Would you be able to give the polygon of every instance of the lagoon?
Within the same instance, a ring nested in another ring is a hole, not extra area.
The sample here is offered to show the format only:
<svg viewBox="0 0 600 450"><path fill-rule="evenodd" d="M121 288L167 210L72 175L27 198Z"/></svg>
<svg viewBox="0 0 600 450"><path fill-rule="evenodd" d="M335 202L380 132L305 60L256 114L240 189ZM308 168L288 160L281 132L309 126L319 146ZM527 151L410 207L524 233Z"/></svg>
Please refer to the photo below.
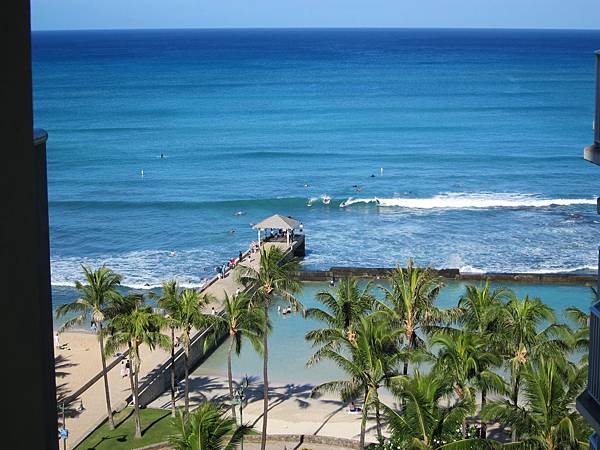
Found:
<svg viewBox="0 0 600 450"><path fill-rule="evenodd" d="M272 333L269 339L269 372L271 380L274 384L294 383L299 384L315 384L336 379L344 374L328 361L322 361L318 365L308 368L304 366L313 352L313 347L303 339L307 332L321 326L320 322L312 319L304 319L300 311L287 316L277 314L277 308L274 304L271 309ZM527 294L531 297L538 297L555 309L558 321L566 320L563 312L566 307L573 305L585 310L591 305L592 293L590 287L577 285L537 284L504 283L491 285L495 287L502 286L510 288L520 297ZM249 343L245 342L240 357L234 356L232 364L235 379L239 379L245 375L262 380L262 360ZM222 345L193 373L197 376L224 376L226 372L227 345ZM467 283L463 282L448 281L440 293L438 303L442 307L455 306L460 296L464 294ZM304 291L298 298L306 308L320 306L314 298L318 291L329 288L329 284L319 283L304 283Z"/></svg>

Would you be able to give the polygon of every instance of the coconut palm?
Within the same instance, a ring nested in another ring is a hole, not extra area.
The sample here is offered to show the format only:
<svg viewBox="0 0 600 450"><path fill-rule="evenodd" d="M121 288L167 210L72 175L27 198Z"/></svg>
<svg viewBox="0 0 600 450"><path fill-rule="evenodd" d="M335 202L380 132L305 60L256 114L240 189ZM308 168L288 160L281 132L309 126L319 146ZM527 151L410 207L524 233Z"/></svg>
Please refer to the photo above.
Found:
<svg viewBox="0 0 600 450"><path fill-rule="evenodd" d="M582 310L574 306L570 306L565 309L565 316L578 327L573 331L574 345L574 350L579 351L583 353L580 359L580 364L587 364L588 360L589 352L587 351L589 347L589 337L590 329L589 327L590 317L589 313ZM591 299L592 305L598 301L598 294L596 289L592 287L591 290L592 294Z"/></svg>
<svg viewBox="0 0 600 450"><path fill-rule="evenodd" d="M498 317L500 313L501 309L504 305L503 301L509 296L510 291L504 288L500 288L491 290L489 280L486 283L478 287L470 285L466 289L466 293L459 300L458 307L461 311L461 321L464 325L465 330L475 334L479 339L485 342L483 350L488 353L498 353L498 349L500 345L499 339L503 335L499 332L499 322ZM486 405L488 386L484 383L480 385L481 401L482 406ZM487 435L487 423L482 419L480 423L480 434L481 438L485 439Z"/></svg>
<svg viewBox="0 0 600 450"><path fill-rule="evenodd" d="M239 265L238 279L247 292L252 293L252 306L264 309L262 330L263 334L263 404L262 427L261 450L265 450L266 446L268 406L269 399L268 394L268 332L269 318L268 313L269 307L276 297L282 298L290 303L299 304L294 294L301 290L301 284L291 276L298 268L298 262L294 259L284 262L284 253L277 247L269 247L263 246L260 250L260 259L258 269L243 265Z"/></svg>
<svg viewBox="0 0 600 450"><path fill-rule="evenodd" d="M576 450L589 448L587 440L591 430L574 408L575 399L584 388L587 380L587 369L583 367L573 371L564 372L554 360L541 357L534 362L530 362L523 368L522 379L524 398L523 405L516 405L509 399L502 401L490 401L481 413L487 418L495 420L515 430L525 444L532 448L543 450Z"/></svg>
<svg viewBox="0 0 600 450"><path fill-rule="evenodd" d="M428 268L420 268L413 265L413 261L409 259L406 268L397 267L389 279L390 289L382 288L386 299L376 301L375 307L388 319L392 327L398 327L404 330L404 346L408 353L418 348L423 348L425 343L418 332L426 333L432 330L435 325L451 321L458 317L458 310L443 311L435 306L435 301L442 285L441 279ZM404 364L403 374L408 375L408 359Z"/></svg>
<svg viewBox="0 0 600 450"><path fill-rule="evenodd" d="M403 405L402 411L397 411L384 405L385 416L391 435L391 440L395 443L397 448L409 450L457 450L490 449L511 447L519 448L520 442L507 447L494 441L475 438L465 439L461 436L460 428L466 417L473 413L475 408L472 398L456 398L452 395L454 390L452 381L444 374L433 371L424 376L416 368L412 377L403 377L394 383L393 391ZM446 402L444 398L455 398L454 402L443 407Z"/></svg>
<svg viewBox="0 0 600 450"><path fill-rule="evenodd" d="M475 402L477 392L482 392L482 399L484 391L492 390L498 392L504 392L504 381L500 376L492 371L492 367L499 366L502 360L500 356L487 350L487 343L484 339L469 331L462 329L452 333L436 333L429 342L430 346L438 346L437 360L433 369L444 374L450 378L456 397L467 402ZM467 438L466 417L463 421L463 436ZM486 438L485 433L481 433L481 437ZM482 428L484 423L482 419Z"/></svg>
<svg viewBox="0 0 600 450"><path fill-rule="evenodd" d="M206 305L211 302L212 298L205 294L201 294L193 289L185 288L180 295L174 295L167 300L162 302L162 306L168 311L169 317L169 326L177 328L181 330L180 340L184 351L183 354L185 375L184 376L184 401L185 413L189 414L189 356L191 340L191 334L193 329L198 330L211 324L211 317L203 312L202 308Z"/></svg>
<svg viewBox="0 0 600 450"><path fill-rule="evenodd" d="M553 310L539 299L526 296L522 299L513 294L499 314L499 330L502 330L502 346L500 350L506 359L510 372L510 402L517 408L519 403L519 393L522 369L530 360L542 357L553 358L562 365L566 364L566 353L571 345L568 327L555 323L555 315ZM516 430L513 428L512 439L514 442L517 437Z"/></svg>
<svg viewBox="0 0 600 450"><path fill-rule="evenodd" d="M237 449L244 436L250 434L252 428L244 425L238 427L235 420L226 416L226 408L211 402L204 402L198 408L188 415L180 413L176 424L179 429L179 434L169 437L169 443L177 450L233 450Z"/></svg>
<svg viewBox="0 0 600 450"><path fill-rule="evenodd" d="M179 286L177 280L170 280L161 282L162 288L162 292L157 302L158 306L164 309L166 312L171 335L170 364L170 384L171 406L171 414L174 419L176 416L176 400L175 393L176 389L175 360L175 330L179 322L174 318L180 309L181 301Z"/></svg>
<svg viewBox="0 0 600 450"><path fill-rule="evenodd" d="M348 375L348 379L332 381L318 385L314 388L314 392L330 392L339 393L343 401L346 402L362 396L363 404L359 448L364 449L366 424L368 412L374 407L376 414L377 437L382 438L379 395L379 387L389 386L398 376L397 368L402 356L397 347L401 330L395 330L390 328L388 323L380 316L371 315L360 319L356 329L356 334L353 340L346 338L340 342L341 348L337 350L330 346L323 349L321 353L321 358L328 359L333 362Z"/></svg>
<svg viewBox="0 0 600 450"><path fill-rule="evenodd" d="M122 276L103 266L95 270L82 265L83 272L87 285L77 281L74 286L82 296L70 304L65 304L58 307L56 314L58 319L68 315L75 314L75 316L65 322L61 329L66 329L85 322L90 319L95 326L98 334L106 403L108 423L110 430L114 429L114 423L106 367L106 360L104 350L104 335L103 324L106 318L106 310L111 300L117 299L119 295L117 289L120 284Z"/></svg>
<svg viewBox="0 0 600 450"><path fill-rule="evenodd" d="M116 316L110 321L114 332L107 338L105 351L108 355L124 348L129 348L129 358L131 362L133 375L133 388L132 393L135 417L135 438L141 438L141 424L139 412L139 375L141 364L140 346L145 345L152 350L157 347L168 349L170 345L170 341L167 335L162 334L161 330L165 325L165 319L154 313L151 307L147 305L136 305L133 310Z"/></svg>
<svg viewBox="0 0 600 450"><path fill-rule="evenodd" d="M359 287L357 277L341 279L335 291L324 290L317 293L315 297L326 309L310 308L306 310L305 316L325 322L327 327L308 332L305 337L315 345L329 346L334 345L342 338L346 337L350 341L355 340L355 328L360 319L370 311L375 300L371 293L371 283L367 283L363 288ZM319 350L314 356L315 362L319 357Z"/></svg>
<svg viewBox="0 0 600 450"><path fill-rule="evenodd" d="M477 334L481 337L495 332L498 327L498 316L504 300L510 295L510 291L505 288L500 288L491 290L489 280L486 283L479 286L468 285L466 288L466 293L459 299L458 306L461 311L461 321L464 325L464 328Z"/></svg>
<svg viewBox="0 0 600 450"><path fill-rule="evenodd" d="M225 293L223 305L223 311L221 315L215 317L214 332L214 337L220 337L226 332L229 337L229 343L227 360L228 382L230 398L233 398L232 354L233 350L238 356L241 352L243 338L248 339L258 353L262 352L262 329L264 322L263 318L264 310L260 308L252 308L252 297L246 293L239 294L231 298ZM231 404L231 411L232 417L235 421L235 405ZM268 323L266 328L270 331L270 323Z"/></svg>

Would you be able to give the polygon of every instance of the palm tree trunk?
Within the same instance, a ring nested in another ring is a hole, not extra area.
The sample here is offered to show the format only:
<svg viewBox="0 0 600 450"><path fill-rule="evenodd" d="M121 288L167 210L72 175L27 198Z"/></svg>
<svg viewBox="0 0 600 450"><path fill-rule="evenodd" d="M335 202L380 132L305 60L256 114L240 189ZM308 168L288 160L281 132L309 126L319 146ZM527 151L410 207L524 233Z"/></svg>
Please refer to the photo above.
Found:
<svg viewBox="0 0 600 450"><path fill-rule="evenodd" d="M103 331L102 324L100 321L97 325L99 332L99 342L100 348L103 377L105 391L105 395L107 411L107 415L109 427L110 430L114 430L115 427L110 399L110 395L106 367L106 363L104 350L103 337Z"/></svg>
<svg viewBox="0 0 600 450"><path fill-rule="evenodd" d="M233 396L232 371L232 366L231 361L232 351L234 343L234 339L232 336L228 351L227 363L228 375L228 383L229 387L230 399L233 400ZM235 412L236 406L232 400L231 406L231 410L232 418L235 422L236 418L236 414Z"/></svg>
<svg viewBox="0 0 600 450"><path fill-rule="evenodd" d="M518 408L518 399L520 379L520 371L518 367L514 370L516 371L514 379L513 390L511 396L511 400L514 406ZM514 426L511 434L511 438L512 442L517 442L517 435L516 430Z"/></svg>
<svg viewBox="0 0 600 450"><path fill-rule="evenodd" d="M365 393L362 409L361 426L360 433L359 450L364 450L365 446L366 420L367 422L367 403L366 405L367 394Z"/></svg>
<svg viewBox="0 0 600 450"><path fill-rule="evenodd" d="M128 376L130 384L130 386L132 397L132 402L134 402L134 405L137 400L134 384L133 375L133 368L131 362L132 349L132 345L130 341L128 344L129 348L129 362L125 364L129 364Z"/></svg>
<svg viewBox="0 0 600 450"><path fill-rule="evenodd" d="M268 393L268 303L265 298L264 302L263 333L263 408L262 427L261 446L261 450L266 450L267 426L268 404L269 400Z"/></svg>
<svg viewBox="0 0 600 450"><path fill-rule="evenodd" d="M409 350L411 350L413 346L413 341L414 341L413 337L413 333L412 332L408 339L407 348ZM407 360L406 362L405 360L403 370L403 375L405 375L405 377L408 373L408 368L409 364Z"/></svg>
<svg viewBox="0 0 600 450"><path fill-rule="evenodd" d="M170 370L171 374L171 415L174 419L176 416L175 391L175 360L174 353L175 355L174 345L174 334L175 332L174 327L171 327L171 366Z"/></svg>
<svg viewBox="0 0 600 450"><path fill-rule="evenodd" d="M376 396L375 401L376 421L376 425L378 441L381 442L383 438L382 433L381 421L380 412L380 407L379 403L378 396Z"/></svg>
<svg viewBox="0 0 600 450"><path fill-rule="evenodd" d="M480 435L481 439L487 439L487 425L485 421L486 420L481 419L480 422ZM487 398L487 390L484 386L481 391L481 409L482 411L484 407L486 404Z"/></svg>
<svg viewBox="0 0 600 450"><path fill-rule="evenodd" d="M185 415L188 416L189 414L189 378L188 355L188 349L186 348L184 352L185 379L184 395L185 407Z"/></svg>
<svg viewBox="0 0 600 450"><path fill-rule="evenodd" d="M140 366L139 362L135 363L134 382L134 395L135 403L134 401L135 423L135 438L142 438L141 431L141 424L139 408L138 393L139 386L138 379L138 374Z"/></svg>

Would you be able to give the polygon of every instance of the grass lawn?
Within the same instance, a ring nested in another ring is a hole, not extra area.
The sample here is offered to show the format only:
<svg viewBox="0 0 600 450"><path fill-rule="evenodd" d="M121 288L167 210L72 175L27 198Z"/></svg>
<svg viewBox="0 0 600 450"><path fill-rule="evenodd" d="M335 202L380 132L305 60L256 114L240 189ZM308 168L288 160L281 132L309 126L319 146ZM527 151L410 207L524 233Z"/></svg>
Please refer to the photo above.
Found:
<svg viewBox="0 0 600 450"><path fill-rule="evenodd" d="M175 433L175 429L170 416L170 410L155 409L145 408L140 410L142 433L142 438L138 439L134 439L135 428L134 413L133 408L129 407L114 415L116 430L109 431L107 422L97 429L76 448L79 450L101 449L128 450L156 443L163 442L168 440L168 436Z"/></svg>

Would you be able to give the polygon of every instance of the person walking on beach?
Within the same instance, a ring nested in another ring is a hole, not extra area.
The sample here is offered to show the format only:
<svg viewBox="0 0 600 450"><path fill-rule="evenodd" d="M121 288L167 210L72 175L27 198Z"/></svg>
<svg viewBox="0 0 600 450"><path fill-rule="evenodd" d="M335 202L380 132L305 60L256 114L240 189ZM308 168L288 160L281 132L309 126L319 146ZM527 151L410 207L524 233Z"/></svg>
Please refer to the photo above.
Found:
<svg viewBox="0 0 600 450"><path fill-rule="evenodd" d="M60 349L60 345L59 336L58 332L55 332L54 335L54 345L56 349Z"/></svg>
<svg viewBox="0 0 600 450"><path fill-rule="evenodd" d="M123 359L121 362L120 374L122 378L126 377L127 375L126 367L125 362Z"/></svg>
<svg viewBox="0 0 600 450"><path fill-rule="evenodd" d="M300 233L303 233L304 229L303 223L301 222L299 226L299 229Z"/></svg>

